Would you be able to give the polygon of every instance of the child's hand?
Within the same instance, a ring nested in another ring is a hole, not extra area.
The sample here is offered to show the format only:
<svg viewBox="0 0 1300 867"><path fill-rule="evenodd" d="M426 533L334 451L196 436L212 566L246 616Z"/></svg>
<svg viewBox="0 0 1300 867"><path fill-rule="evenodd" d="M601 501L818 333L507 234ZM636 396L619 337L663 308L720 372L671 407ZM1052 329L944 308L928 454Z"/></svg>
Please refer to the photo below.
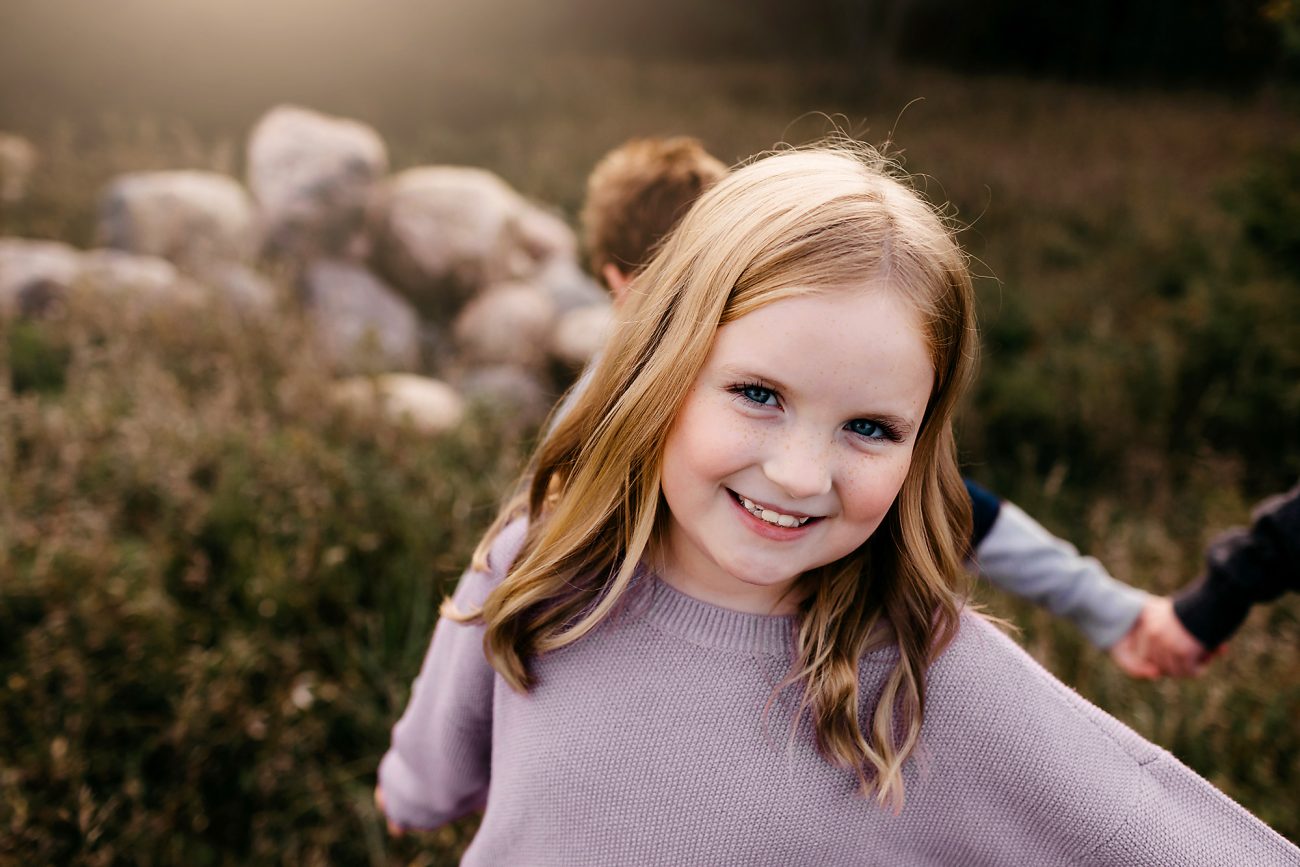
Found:
<svg viewBox="0 0 1300 867"><path fill-rule="evenodd" d="M1135 677L1151 679L1163 676L1187 677L1200 675L1211 660L1224 652L1224 647L1211 653L1185 628L1174 613L1172 601L1166 597L1150 597L1130 631L1110 649L1111 657L1121 669Z"/></svg>
<svg viewBox="0 0 1300 867"><path fill-rule="evenodd" d="M381 788L377 786L374 793L374 799L376 807L381 814L385 817L388 833L393 837L400 837L404 835L405 831L391 819L387 817L385 802L383 793Z"/></svg>
<svg viewBox="0 0 1300 867"><path fill-rule="evenodd" d="M1138 624L1141 619L1141 614L1130 630L1108 649L1114 664L1130 677L1142 679L1159 679L1162 675L1160 668L1148 659L1138 647Z"/></svg>

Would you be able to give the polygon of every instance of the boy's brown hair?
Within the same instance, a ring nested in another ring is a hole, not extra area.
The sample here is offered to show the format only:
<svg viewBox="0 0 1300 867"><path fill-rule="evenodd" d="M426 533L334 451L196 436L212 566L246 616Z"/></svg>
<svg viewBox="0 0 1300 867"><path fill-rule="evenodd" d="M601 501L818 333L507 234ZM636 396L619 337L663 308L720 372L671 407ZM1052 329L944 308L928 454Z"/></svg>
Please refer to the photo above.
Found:
<svg viewBox="0 0 1300 867"><path fill-rule="evenodd" d="M605 265L612 264L629 277L646 265L662 238L667 235L703 191L727 174L727 167L705 150L697 139L684 136L632 139L608 153L598 162L588 179L586 198L580 219L592 273L602 277Z"/></svg>

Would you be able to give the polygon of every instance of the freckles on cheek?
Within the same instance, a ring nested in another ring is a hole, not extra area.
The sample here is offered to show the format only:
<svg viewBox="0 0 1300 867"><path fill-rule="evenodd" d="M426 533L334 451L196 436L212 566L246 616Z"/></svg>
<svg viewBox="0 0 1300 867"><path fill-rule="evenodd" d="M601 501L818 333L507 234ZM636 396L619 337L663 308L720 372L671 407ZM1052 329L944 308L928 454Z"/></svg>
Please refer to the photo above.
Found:
<svg viewBox="0 0 1300 867"><path fill-rule="evenodd" d="M665 447L665 481L684 490L700 484L713 484L734 469L739 448L734 414L726 412L727 407L718 405L720 402L698 392L692 392L670 430Z"/></svg>
<svg viewBox="0 0 1300 867"><path fill-rule="evenodd" d="M910 465L910 461L890 462L886 465L869 465L857 468L845 476L844 495L846 508L863 517L885 512L892 505L906 478Z"/></svg>

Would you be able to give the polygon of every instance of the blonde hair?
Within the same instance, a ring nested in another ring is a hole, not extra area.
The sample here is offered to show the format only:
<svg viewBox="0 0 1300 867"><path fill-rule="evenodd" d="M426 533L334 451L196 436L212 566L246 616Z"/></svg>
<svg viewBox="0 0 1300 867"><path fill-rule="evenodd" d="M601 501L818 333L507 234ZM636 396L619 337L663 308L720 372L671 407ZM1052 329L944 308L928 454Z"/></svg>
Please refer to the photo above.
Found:
<svg viewBox="0 0 1300 867"><path fill-rule="evenodd" d="M643 268L660 242L679 221L702 192L727 174L727 167L705 150L699 141L690 137L633 138L603 156L588 177L585 201L579 218L592 272L601 275L605 265L612 264L630 276Z"/></svg>
<svg viewBox="0 0 1300 867"><path fill-rule="evenodd" d="M924 713L926 669L956 632L966 589L962 560L970 526L970 504L958 473L950 416L973 371L977 347L971 284L964 257L945 223L882 157L864 147L840 144L765 156L731 174L703 196L630 289L627 308L586 388L540 444L523 479L520 492L498 517L497 528L523 512L531 517L525 543L512 569L477 612L444 611L452 617L486 623L485 649L493 665L514 689L531 687L530 659L581 639L606 618L624 595L665 517L660 494L661 458L668 429L704 362L719 327L780 299L833 287L882 286L902 293L919 313L936 375L906 480L885 521L856 552L801 577L802 596L792 672L782 686L802 687L801 713L810 715L819 749L829 762L857 773L862 793L902 807L902 764L916 744ZM898 657L869 721L859 718L859 662L868 649L895 643ZM482 563L493 532L475 557Z"/></svg>

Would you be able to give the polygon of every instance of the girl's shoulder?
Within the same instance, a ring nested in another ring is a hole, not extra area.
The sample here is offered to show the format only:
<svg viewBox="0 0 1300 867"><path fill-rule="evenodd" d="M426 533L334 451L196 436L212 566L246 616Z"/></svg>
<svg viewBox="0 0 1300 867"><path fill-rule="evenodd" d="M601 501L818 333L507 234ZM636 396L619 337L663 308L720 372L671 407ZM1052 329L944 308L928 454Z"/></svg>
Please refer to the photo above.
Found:
<svg viewBox="0 0 1300 867"><path fill-rule="evenodd" d="M454 608L463 612L479 609L490 592L502 582L522 549L526 539L529 523L526 516L520 516L507 522L481 543L471 565L462 576L453 595Z"/></svg>
<svg viewBox="0 0 1300 867"><path fill-rule="evenodd" d="M502 526L490 543L487 555L487 570L495 579L494 583L499 583L504 577L522 549L528 531L529 521L525 514L514 518Z"/></svg>

